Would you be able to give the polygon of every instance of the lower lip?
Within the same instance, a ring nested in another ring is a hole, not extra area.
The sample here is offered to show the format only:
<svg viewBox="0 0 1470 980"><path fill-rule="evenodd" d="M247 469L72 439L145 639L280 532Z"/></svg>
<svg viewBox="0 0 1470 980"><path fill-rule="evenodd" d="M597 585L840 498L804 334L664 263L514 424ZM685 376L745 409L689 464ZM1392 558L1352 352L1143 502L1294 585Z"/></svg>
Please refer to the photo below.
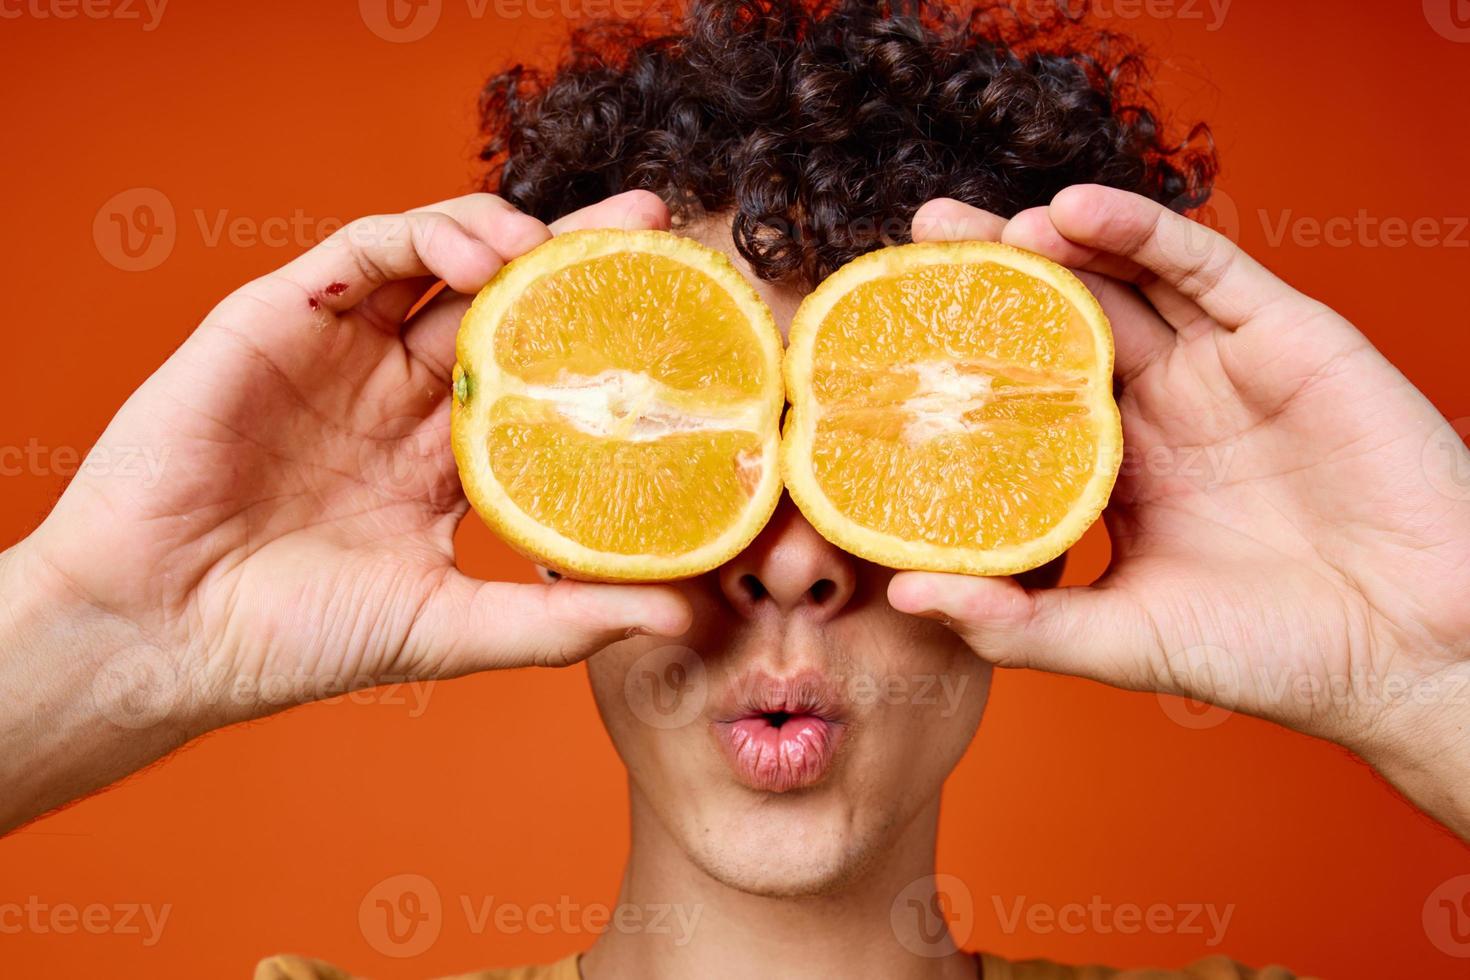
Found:
<svg viewBox="0 0 1470 980"><path fill-rule="evenodd" d="M830 769L842 731L841 724L811 715L792 715L778 728L763 716L748 717L729 722L717 722L715 726L727 759L737 777L750 788L770 792L784 792L814 785L822 779Z"/></svg>

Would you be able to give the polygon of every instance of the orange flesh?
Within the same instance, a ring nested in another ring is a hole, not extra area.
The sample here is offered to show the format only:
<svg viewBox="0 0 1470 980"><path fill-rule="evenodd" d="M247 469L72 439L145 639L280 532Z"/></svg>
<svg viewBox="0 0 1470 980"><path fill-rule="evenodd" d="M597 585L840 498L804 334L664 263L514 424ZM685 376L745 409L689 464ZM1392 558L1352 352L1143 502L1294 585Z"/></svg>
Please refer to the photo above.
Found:
<svg viewBox="0 0 1470 980"><path fill-rule="evenodd" d="M675 390L705 393L712 401L758 397L766 382L765 366L743 315L726 291L702 272L667 257L638 253L617 253L572 265L541 277L515 301L496 334L496 358L503 370L530 383L551 383L563 375L590 377L609 369L641 373Z"/></svg>
<svg viewBox="0 0 1470 980"><path fill-rule="evenodd" d="M1097 458L1100 420L1091 412L1089 378L1096 355L1092 331L1070 304L1049 285L997 263L926 266L861 284L835 303L814 337L812 386L817 420L812 453L813 473L822 491L844 516L872 530L942 546L994 549L1035 540L1056 525L1084 492Z"/></svg>
<svg viewBox="0 0 1470 980"><path fill-rule="evenodd" d="M502 370L530 386L525 392L503 394L491 408L490 469L513 502L535 521L589 548L627 555L677 556L713 541L742 516L763 474L763 440L754 423L771 381L757 338L728 292L704 273L669 258L642 253L618 253L578 263L540 277L508 309L496 335L496 360Z"/></svg>

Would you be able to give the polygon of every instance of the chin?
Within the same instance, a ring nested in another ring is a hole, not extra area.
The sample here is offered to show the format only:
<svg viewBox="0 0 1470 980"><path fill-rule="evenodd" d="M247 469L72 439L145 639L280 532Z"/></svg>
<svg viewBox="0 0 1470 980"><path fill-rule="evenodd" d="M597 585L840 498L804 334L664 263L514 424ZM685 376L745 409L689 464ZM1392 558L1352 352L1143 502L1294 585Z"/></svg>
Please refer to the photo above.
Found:
<svg viewBox="0 0 1470 980"><path fill-rule="evenodd" d="M593 693L611 739L629 773L634 850L661 874L683 867L742 894L792 899L838 895L885 874L889 867L932 859L941 787L974 735L986 702L991 671L947 629L882 610L848 611L849 620L833 624L806 612L784 625L768 614L724 637L691 635L684 647L642 638L617 644L587 662ZM683 667L677 689L666 666L687 659L701 668ZM913 833L919 814L928 813L922 833ZM687 716L672 709L691 705Z"/></svg>
<svg viewBox="0 0 1470 980"><path fill-rule="evenodd" d="M858 875L840 866L821 868L816 867L793 869L752 868L741 866L710 865L702 869L712 878L728 888L751 896L774 899L794 899L819 897L842 893Z"/></svg>
<svg viewBox="0 0 1470 980"><path fill-rule="evenodd" d="M697 866L712 878L729 888L749 895L771 898L818 897L842 892L863 876L874 863L871 850L838 842L826 850L790 847L776 849L746 841L703 842L703 846L691 849L689 854Z"/></svg>
<svg viewBox="0 0 1470 980"><path fill-rule="evenodd" d="M841 794L821 787L791 793L754 795L740 788L718 794L728 802L717 812L702 807L671 829L688 858L705 873L727 887L751 895L779 898L815 897L841 892L873 871L880 855L889 849L899 821L894 814L879 813ZM747 797L729 806L730 796Z"/></svg>

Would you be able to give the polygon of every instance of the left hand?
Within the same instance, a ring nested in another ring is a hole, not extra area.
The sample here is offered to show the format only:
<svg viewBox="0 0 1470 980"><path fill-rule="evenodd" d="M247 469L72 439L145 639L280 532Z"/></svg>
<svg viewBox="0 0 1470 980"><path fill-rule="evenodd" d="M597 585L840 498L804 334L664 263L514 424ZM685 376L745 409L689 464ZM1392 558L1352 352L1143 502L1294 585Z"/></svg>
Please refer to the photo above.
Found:
<svg viewBox="0 0 1470 980"><path fill-rule="evenodd" d="M931 201L914 217L915 240L991 238L1036 252L1078 270L1111 317L1116 343L1116 376L1126 444L1124 466L1105 515L1114 551L1110 568L1094 586L1027 591L1013 580L908 572L894 577L888 594L896 609L947 619L981 656L997 665L1036 668L1087 677L1120 687L1179 694L1260 716L1356 750L1462 835L1470 834L1470 708L1470 455L1435 407L1347 320L1288 286L1226 238L1141 196L1098 186L1078 186L1008 221L952 201Z"/></svg>
<svg viewBox="0 0 1470 980"><path fill-rule="evenodd" d="M668 211L654 194L630 191L576 212L549 227L490 194L475 194L398 214L358 219L293 261L226 297L119 412L44 524L0 558L0 694L0 791L0 832L126 773L204 731L367 684L440 678L499 668L568 665L636 631L673 637L688 628L689 604L670 586L483 581L458 570L452 538L467 510L448 436L456 328L473 295L507 262L564 230L599 227L667 227ZM152 472L89 465L143 456ZM404 321L438 278L450 287Z"/></svg>

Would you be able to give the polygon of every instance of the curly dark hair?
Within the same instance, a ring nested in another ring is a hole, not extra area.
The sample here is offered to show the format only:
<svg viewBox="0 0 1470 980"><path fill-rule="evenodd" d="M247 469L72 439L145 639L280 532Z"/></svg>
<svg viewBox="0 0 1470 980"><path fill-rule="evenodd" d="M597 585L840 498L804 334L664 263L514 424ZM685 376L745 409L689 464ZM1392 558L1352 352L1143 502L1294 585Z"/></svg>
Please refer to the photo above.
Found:
<svg viewBox="0 0 1470 980"><path fill-rule="evenodd" d="M488 80L480 100L487 187L544 221L621 191L644 188L663 197L678 225L713 211L733 211L734 243L760 277L813 284L859 253L907 239L916 207L935 196L955 198L1005 216L1045 203L1064 186L1090 181L1135 191L1183 211L1205 202L1218 167L1207 127L1197 124L1181 141L1169 143L1148 95L1148 65L1127 38L1090 29L1065 6L1024 18L1007 6L983 6L963 14L937 0L692 0L681 15L654 21L604 23L573 33L568 56L551 75L518 65Z"/></svg>

